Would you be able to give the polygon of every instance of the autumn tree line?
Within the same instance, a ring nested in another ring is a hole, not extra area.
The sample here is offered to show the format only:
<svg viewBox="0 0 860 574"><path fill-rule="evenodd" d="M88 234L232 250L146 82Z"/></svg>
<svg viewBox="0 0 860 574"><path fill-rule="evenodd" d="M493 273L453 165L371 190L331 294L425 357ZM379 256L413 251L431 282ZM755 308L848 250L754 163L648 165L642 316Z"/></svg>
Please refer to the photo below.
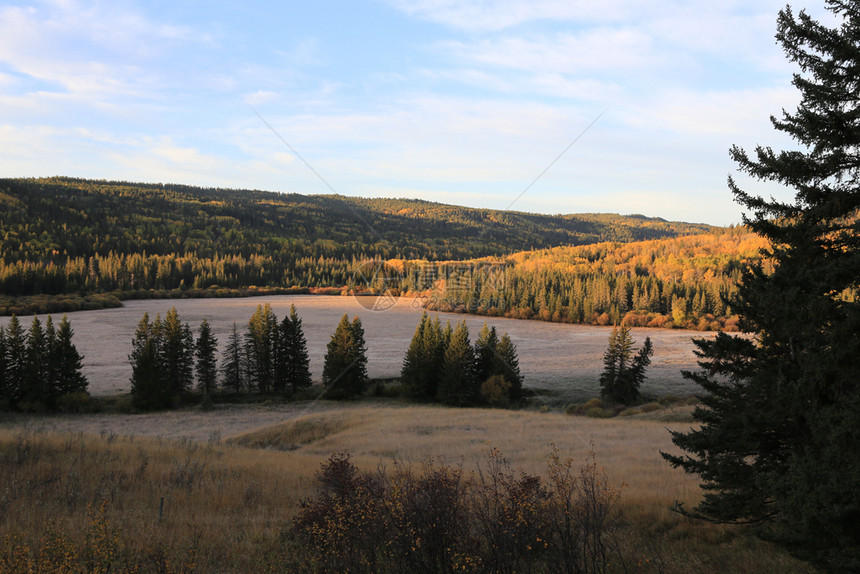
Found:
<svg viewBox="0 0 860 574"><path fill-rule="evenodd" d="M118 305L121 299L156 296L227 296L252 288L309 290L331 288L345 293L390 290L426 295L431 309L468 311L487 315L609 325L625 320L632 324L694 328L732 327L731 310L721 301L733 292L742 261L758 257L758 247L750 249L743 229L728 230L641 217L606 214L547 216L473 209L411 200L344 198L162 185L51 178L34 180L0 179L0 314L46 313ZM468 277L470 267L486 262L485 256L507 267L504 286ZM681 244L688 236L697 238L693 243ZM372 267L380 261L382 274Z"/></svg>

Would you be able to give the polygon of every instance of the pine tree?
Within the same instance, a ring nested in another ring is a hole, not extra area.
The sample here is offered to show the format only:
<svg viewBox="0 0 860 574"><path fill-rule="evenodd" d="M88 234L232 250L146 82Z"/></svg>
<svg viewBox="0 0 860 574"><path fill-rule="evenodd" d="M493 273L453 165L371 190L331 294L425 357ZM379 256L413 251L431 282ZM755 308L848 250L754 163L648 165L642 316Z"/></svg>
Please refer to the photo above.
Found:
<svg viewBox="0 0 860 574"><path fill-rule="evenodd" d="M25 388L26 358L27 343L25 334L16 315L12 315L6 331L6 383L8 400L11 407L16 408L23 394Z"/></svg>
<svg viewBox="0 0 860 574"><path fill-rule="evenodd" d="M498 337L495 326L489 328L485 321L474 345L475 365L475 375L476 381L480 384L496 373L494 367L496 362L496 358L498 343Z"/></svg>
<svg viewBox="0 0 860 574"><path fill-rule="evenodd" d="M366 392L369 381L367 373L367 349L364 331L360 318L355 315L350 326L354 343L353 353L355 357L353 365L353 378L354 382L353 387L357 395Z"/></svg>
<svg viewBox="0 0 860 574"><path fill-rule="evenodd" d="M278 378L282 381L281 386L285 389L289 389L294 393L301 389L311 387L312 381L309 366L309 358L306 339L303 332L302 321L298 315L295 305L291 305L290 314L284 318L280 326L280 332L278 346L279 363Z"/></svg>
<svg viewBox="0 0 860 574"><path fill-rule="evenodd" d="M25 405L28 410L42 410L54 407L54 398L48 385L48 370L46 362L47 350L45 332L37 316L34 317L26 339L25 364L23 380L24 386L20 405Z"/></svg>
<svg viewBox="0 0 860 574"><path fill-rule="evenodd" d="M441 338L441 329L436 318L436 326L425 311L420 319L405 356L401 374L401 383L411 397L421 400L430 400L435 398L435 389L439 377L438 360L439 355L437 339Z"/></svg>
<svg viewBox="0 0 860 574"><path fill-rule="evenodd" d="M171 393L162 372L159 359L161 342L160 337L160 320L158 316L155 322L150 322L148 314L145 312L136 329L132 342L132 350L129 356L129 361L132 367L131 388L132 401L135 406L144 410L164 408L169 405Z"/></svg>
<svg viewBox="0 0 860 574"><path fill-rule="evenodd" d="M266 303L265 305L259 305L249 321L246 335L245 352L248 362L249 384L254 385L261 394L266 394L272 391L275 380L275 366L276 352L278 345L278 325L277 318L270 305Z"/></svg>
<svg viewBox="0 0 860 574"><path fill-rule="evenodd" d="M517 351L515 346L507 333L504 333L498 343L496 350L492 372L502 377L510 384L509 391L509 398L511 403L516 403L522 400L522 389L523 379L519 367Z"/></svg>
<svg viewBox="0 0 860 574"><path fill-rule="evenodd" d="M241 337L235 322L222 358L222 378L224 387L236 393L240 393L245 386L244 375L245 370L243 366L243 349L241 341Z"/></svg>
<svg viewBox="0 0 860 574"><path fill-rule="evenodd" d="M56 406L56 400L60 395L58 384L59 368L57 362L57 335L52 318L49 314L45 321L44 331L45 345L43 360L45 372L45 381L43 383L47 393L51 396L49 402L52 409Z"/></svg>
<svg viewBox="0 0 860 574"><path fill-rule="evenodd" d="M215 354L217 347L217 339L213 334L208 321L204 318L199 328L198 337L195 343L196 371L198 384L198 388L203 392L210 395L214 390L217 383L217 367Z"/></svg>
<svg viewBox="0 0 860 574"><path fill-rule="evenodd" d="M608 346L604 356L604 370L599 378L602 398L614 402L623 403L627 394L624 388L624 382L627 378L633 342L628 325L624 325L620 327L614 326L609 337Z"/></svg>
<svg viewBox="0 0 860 574"><path fill-rule="evenodd" d="M159 356L159 365L163 372L165 382L174 401L178 402L185 393L189 391L193 383L194 361L193 349L194 343L192 332L187 323L183 324L180 319L174 306L168 312L161 324Z"/></svg>
<svg viewBox="0 0 860 574"><path fill-rule="evenodd" d="M82 366L83 356L79 353L72 340L74 332L66 316L64 315L57 330L55 347L56 385L58 396L68 395L74 393L86 393L88 385L88 381L82 373Z"/></svg>
<svg viewBox="0 0 860 574"><path fill-rule="evenodd" d="M702 370L685 374L707 391L693 417L702 424L686 433L673 433L673 441L686 453L682 456L663 455L674 465L701 477L706 496L692 513L716 521L757 523L760 533L829 572L860 572L860 439L860 305L857 301L860 277L860 153L860 5L856 2L827 0L827 6L839 23L833 29L787 7L779 13L777 38L788 58L801 68L792 81L802 96L796 111L771 120L775 128L792 136L801 148L778 152L759 146L753 158L737 146L730 151L740 170L756 179L775 182L794 189L794 202L782 202L745 192L730 178L729 186L737 201L752 213L745 223L772 243L767 254L770 273L762 263L746 269L731 307L742 317L741 328L755 338L720 335L714 340L696 340Z"/></svg>
<svg viewBox="0 0 860 574"><path fill-rule="evenodd" d="M444 356L444 362L437 395L439 400L446 404L457 406L466 406L474 403L477 399L479 386L475 377L475 360L474 351L469 339L469 332L466 323L462 320L454 330Z"/></svg>
<svg viewBox="0 0 860 574"><path fill-rule="evenodd" d="M360 319L356 316L351 324L346 313L339 323L327 347L323 372L323 382L326 387L328 398L341 399L350 398L362 394L366 389L367 384L366 361L366 349L363 330Z"/></svg>

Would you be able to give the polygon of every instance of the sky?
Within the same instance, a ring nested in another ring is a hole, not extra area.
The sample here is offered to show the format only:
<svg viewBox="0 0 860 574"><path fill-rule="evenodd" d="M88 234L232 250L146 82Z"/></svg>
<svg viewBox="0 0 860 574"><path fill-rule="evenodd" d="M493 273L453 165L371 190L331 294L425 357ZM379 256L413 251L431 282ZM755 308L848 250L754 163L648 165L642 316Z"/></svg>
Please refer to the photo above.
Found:
<svg viewBox="0 0 860 574"><path fill-rule="evenodd" d="M739 223L742 212L727 189L726 177L736 171L727 151L734 143L750 151L758 144L784 149L793 143L771 127L769 116L796 108L798 96L790 81L795 70L774 40L777 14L786 0L459 0L153 1L0 0L0 175L10 177L64 176L318 194L415 198L457 205L545 213L611 212L721 225ZM739 177L745 190L777 197L790 192ZM819 3L798 7L825 21L827 15Z"/></svg>

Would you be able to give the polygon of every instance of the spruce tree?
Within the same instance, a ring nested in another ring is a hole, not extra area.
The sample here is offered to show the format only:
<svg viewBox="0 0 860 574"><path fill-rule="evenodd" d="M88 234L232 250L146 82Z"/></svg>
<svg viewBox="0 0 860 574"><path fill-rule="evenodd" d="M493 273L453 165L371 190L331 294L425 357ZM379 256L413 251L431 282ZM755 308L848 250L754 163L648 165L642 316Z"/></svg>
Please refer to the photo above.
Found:
<svg viewBox="0 0 860 574"><path fill-rule="evenodd" d="M48 370L46 362L47 348L44 329L37 316L34 316L26 340L25 362L23 379L24 387L22 392L21 405L26 405L26 409L41 410L54 407L54 398L48 385Z"/></svg>
<svg viewBox="0 0 860 574"><path fill-rule="evenodd" d="M440 401L446 404L456 406L467 406L473 404L477 399L479 386L475 377L475 360L474 351L469 339L469 332L465 321L461 321L453 331L451 338L445 353L443 367L437 394Z"/></svg>
<svg viewBox="0 0 860 574"><path fill-rule="evenodd" d="M228 343L225 349L222 359L222 376L223 386L237 394L241 392L245 386L244 377L245 370L243 366L243 349L241 341L241 337L236 324L234 322L232 331L228 339Z"/></svg>
<svg viewBox="0 0 860 574"><path fill-rule="evenodd" d="M356 394L363 394L367 389L369 382L367 371L367 348L363 326L359 316L355 315L350 326L354 343L354 347L352 351L355 357L353 365L353 389Z"/></svg>
<svg viewBox="0 0 860 574"><path fill-rule="evenodd" d="M57 335L52 318L49 314L45 321L44 331L45 343L45 348L43 357L45 373L45 380L44 385L47 391L51 396L50 403L52 408L56 406L56 400L60 394L58 387L59 368L57 362Z"/></svg>
<svg viewBox="0 0 860 574"><path fill-rule="evenodd" d="M303 332L302 321L298 315L295 305L291 305L290 314L284 317L279 329L278 353L279 357L278 363L279 367L277 376L283 382L278 386L290 390L294 393L301 389L311 387L312 381L309 366L309 358L306 339Z"/></svg>
<svg viewBox="0 0 860 574"><path fill-rule="evenodd" d="M190 390L193 382L194 364L194 342L191 330L187 323L182 323L174 306L168 311L163 322L161 322L159 356L159 362L167 386L174 402L178 402L185 393Z"/></svg>
<svg viewBox="0 0 860 574"><path fill-rule="evenodd" d="M628 373L633 342L628 325L623 325L619 328L616 324L612 330L608 342L607 349L604 354L604 369L599 378L602 398L612 402L623 403L626 394L623 387Z"/></svg>
<svg viewBox="0 0 860 574"><path fill-rule="evenodd" d="M26 371L26 353L27 347L26 336L16 315L12 315L6 331L6 385L9 403L11 407L16 408L21 398L25 388L24 378Z"/></svg>
<svg viewBox="0 0 860 574"><path fill-rule="evenodd" d="M516 347L511 340L508 333L504 333L498 343L495 354L492 372L502 377L510 384L509 393L510 402L514 404L522 400L522 390L523 378L520 372Z"/></svg>
<svg viewBox="0 0 860 574"><path fill-rule="evenodd" d="M160 351L160 320L158 316L155 322L150 322L148 314L145 312L136 329L132 342L132 350L129 356L129 361L132 367L131 388L132 402L135 407L146 410L164 408L169 405L171 393L163 375L159 359Z"/></svg>
<svg viewBox="0 0 860 574"><path fill-rule="evenodd" d="M486 322L485 322L474 344L475 366L475 375L476 381L480 384L496 373L494 367L496 362L496 358L498 342L498 337L495 326L489 328Z"/></svg>
<svg viewBox="0 0 860 574"><path fill-rule="evenodd" d="M414 398L424 399L431 398L424 396L427 388L426 379L432 374L428 372L429 363L428 358L428 350L425 345L425 332L428 328L429 319L428 314L424 312L417 326L406 352L401 372L401 383L407 394Z"/></svg>
<svg viewBox="0 0 860 574"><path fill-rule="evenodd" d="M266 394L272 391L275 380L275 368L276 352L278 345L278 325L277 318L268 302L264 305L259 305L250 319L246 333L245 353L248 363L249 384L254 385L261 394Z"/></svg>
<svg viewBox="0 0 860 574"><path fill-rule="evenodd" d="M673 440L685 455L663 455L674 465L701 477L706 496L691 513L716 521L755 523L759 533L829 572L860 572L860 439L860 304L857 299L860 279L860 152L860 5L856 2L827 0L827 7L836 17L837 25L831 28L787 7L779 13L777 39L799 70L792 81L802 97L797 110L770 119L775 128L793 137L798 148L776 152L768 147L757 147L753 157L737 146L730 151L740 170L755 179L793 187L794 201L767 199L742 190L731 177L728 184L736 199L751 215L744 219L751 229L772 242L765 255L772 272L761 263L747 267L731 307L742 317L741 328L755 337L720 335L714 340L696 340L702 370L685 374L706 391L693 417L701 424L687 433L673 432Z"/></svg>
<svg viewBox="0 0 860 574"><path fill-rule="evenodd" d="M366 389L368 380L366 370L366 349L363 330L360 319L356 316L351 324L346 313L339 323L327 347L323 372L323 382L326 387L328 398L341 399L351 398L363 393Z"/></svg>
<svg viewBox="0 0 860 574"><path fill-rule="evenodd" d="M58 396L76 393L83 393L87 391L88 381L82 373L82 366L83 356L79 353L72 340L74 332L66 316L64 315L57 330L55 347L56 385Z"/></svg>
<svg viewBox="0 0 860 574"><path fill-rule="evenodd" d="M215 389L217 382L217 367L215 354L217 347L217 339L213 334L208 321L204 318L199 328L197 339L195 343L196 371L198 384L198 388L203 392L210 395Z"/></svg>

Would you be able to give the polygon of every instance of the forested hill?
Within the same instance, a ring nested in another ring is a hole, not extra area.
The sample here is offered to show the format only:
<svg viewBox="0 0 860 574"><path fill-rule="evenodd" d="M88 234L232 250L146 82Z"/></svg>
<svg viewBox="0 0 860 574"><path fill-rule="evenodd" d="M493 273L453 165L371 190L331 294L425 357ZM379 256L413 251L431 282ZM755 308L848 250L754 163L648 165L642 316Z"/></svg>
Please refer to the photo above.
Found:
<svg viewBox="0 0 860 574"><path fill-rule="evenodd" d="M441 260L455 260L506 254L522 250L610 241L626 242L707 232L710 226L670 222L655 218L603 214L552 216L461 207L417 200L356 198L333 195L305 195L248 190L214 189L165 184L144 184L59 178L37 179L0 179L0 229L3 233L1 258L4 263L52 261L60 265L64 260L110 254L193 255L199 258L271 256L349 259L366 257Z"/></svg>

